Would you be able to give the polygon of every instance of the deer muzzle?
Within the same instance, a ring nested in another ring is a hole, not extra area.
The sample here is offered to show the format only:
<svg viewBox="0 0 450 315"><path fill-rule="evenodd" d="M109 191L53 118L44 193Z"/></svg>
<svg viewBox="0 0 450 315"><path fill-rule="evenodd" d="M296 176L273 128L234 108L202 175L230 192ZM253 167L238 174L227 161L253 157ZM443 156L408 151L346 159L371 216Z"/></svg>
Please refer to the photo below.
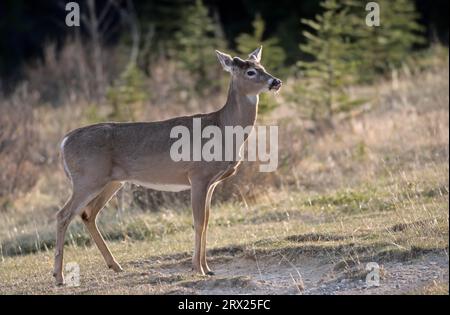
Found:
<svg viewBox="0 0 450 315"><path fill-rule="evenodd" d="M278 91L281 87L282 85L282 81L276 78L272 79L269 85L269 90L273 90Z"/></svg>

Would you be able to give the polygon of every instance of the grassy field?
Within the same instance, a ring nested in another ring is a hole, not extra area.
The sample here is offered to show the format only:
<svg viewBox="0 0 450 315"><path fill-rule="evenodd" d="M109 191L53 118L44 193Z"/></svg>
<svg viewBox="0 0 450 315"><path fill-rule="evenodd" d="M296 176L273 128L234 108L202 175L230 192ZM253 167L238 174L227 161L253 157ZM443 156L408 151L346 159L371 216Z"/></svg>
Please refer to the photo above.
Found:
<svg viewBox="0 0 450 315"><path fill-rule="evenodd" d="M348 279L353 283L366 278L365 263L374 261L383 266L384 271L381 286L375 290L383 290L383 280L390 287L399 280L391 276L389 266L394 263L412 264L416 261L422 262L430 257L436 258L440 264L428 266L443 268L442 262L447 265L442 274L431 273L420 278L414 275L394 291L406 292L423 288L424 292L447 292L439 286L448 282L448 191L439 180L439 174L434 174L436 182L418 180L413 187L407 183L403 187L394 183L369 183L359 189L333 192L326 194L314 196L298 192L294 193L281 192L269 195L258 204L247 209L238 204L227 204L215 208L209 231L209 254L212 266L217 272L216 276L204 278L194 275L190 270L190 255L192 244L191 218L188 211L179 212L168 210L156 215L141 215L124 224L124 236L134 228L154 233L141 233L144 240L111 242L111 249L126 271L117 275L106 268L102 259L95 247L69 246L66 252L66 262L77 262L81 269L81 286L76 288L55 288L51 275L53 256L51 251L28 255L3 258L0 271L0 289L2 293L36 294L43 293L119 293L134 294L157 293L205 293L212 289L219 293L295 293L314 289L321 280L331 286L337 280ZM420 178L425 174L414 174ZM109 228L102 224L102 230Z"/></svg>
<svg viewBox="0 0 450 315"><path fill-rule="evenodd" d="M107 268L79 219L72 223L66 241L65 262L76 262L80 267L80 287L55 287L52 276L55 213L66 197L67 189L57 196L51 187L64 185L63 178L51 179L54 171L50 170L31 192L14 201L17 212L0 212L0 294L178 294L234 294L448 294L449 170L448 62L446 66L402 79L400 83L384 82L380 84L380 98L378 103L358 113L350 120L343 120L332 130L308 143L302 143L297 137L299 129L289 121L290 109L282 106L275 114L288 142L281 144L282 155L307 146L299 159L281 164L279 185L263 187L257 195L250 198L244 189L231 201L214 203L208 233L209 264L216 272L216 276L200 277L191 272L190 260L193 244L192 213L187 206L167 204L160 212L151 213L132 208L118 214L114 201L102 212L99 227L125 272L116 274ZM367 262L375 262L379 265L380 287L368 287L365 280L369 271L365 270Z"/></svg>

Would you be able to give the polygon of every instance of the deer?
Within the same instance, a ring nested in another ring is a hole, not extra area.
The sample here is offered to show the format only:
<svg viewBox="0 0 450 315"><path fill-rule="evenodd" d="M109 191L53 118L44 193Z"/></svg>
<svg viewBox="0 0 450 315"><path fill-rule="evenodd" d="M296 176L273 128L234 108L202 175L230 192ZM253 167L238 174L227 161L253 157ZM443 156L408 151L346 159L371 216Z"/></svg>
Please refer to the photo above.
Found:
<svg viewBox="0 0 450 315"><path fill-rule="evenodd" d="M208 265L206 255L206 237L210 211L211 199L215 188L219 183L235 174L242 161L239 157L230 161L174 161L170 155L170 148L174 141L170 136L172 128L182 125L192 131L194 118L201 119L201 126L217 126L222 129L228 126L254 127L256 120L260 93L271 91L279 92L283 82L267 72L261 64L262 46L251 52L245 60L216 50L217 57L223 69L231 75L227 99L224 105L217 111L189 116L182 116L162 121L146 122L105 122L78 128L66 134L60 145L60 154L64 171L72 186L72 193L66 204L56 213L56 235L54 269L53 274L57 285L64 285L63 264L63 252L66 232L70 222L79 215L109 268L116 272L122 272L122 268L111 253L97 227L96 220L98 214L122 186L127 182L162 191L177 191L190 190L194 232L194 249L192 259L193 271L201 275L215 275ZM243 140L235 146L242 147L248 137L247 133Z"/></svg>

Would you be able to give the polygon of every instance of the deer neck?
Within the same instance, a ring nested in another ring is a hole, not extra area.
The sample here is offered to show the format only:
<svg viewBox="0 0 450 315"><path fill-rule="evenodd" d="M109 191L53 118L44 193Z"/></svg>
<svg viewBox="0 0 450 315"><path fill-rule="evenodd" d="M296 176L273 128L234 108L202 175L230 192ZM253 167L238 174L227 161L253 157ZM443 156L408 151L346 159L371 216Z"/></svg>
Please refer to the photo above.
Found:
<svg viewBox="0 0 450 315"><path fill-rule="evenodd" d="M243 92L232 77L228 93L228 97L226 102L222 109L219 111L219 115L222 129L226 126L240 126L244 127L250 126L254 126L256 119L259 99L259 95L248 95Z"/></svg>

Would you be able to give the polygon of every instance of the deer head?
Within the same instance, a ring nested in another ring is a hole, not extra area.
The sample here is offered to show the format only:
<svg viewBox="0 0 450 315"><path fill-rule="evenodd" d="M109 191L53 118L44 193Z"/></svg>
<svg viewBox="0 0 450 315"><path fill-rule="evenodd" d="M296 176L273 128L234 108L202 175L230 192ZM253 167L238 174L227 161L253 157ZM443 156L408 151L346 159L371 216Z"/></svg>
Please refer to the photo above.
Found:
<svg viewBox="0 0 450 315"><path fill-rule="evenodd" d="M229 55L216 50L216 53L221 64L224 70L232 74L232 79L239 88L241 92L247 95L257 95L262 92L271 91L269 90L278 91L281 87L282 81L267 72L264 67L260 64L262 52L262 46L253 51L249 56L248 59L244 60L238 57L233 58Z"/></svg>

